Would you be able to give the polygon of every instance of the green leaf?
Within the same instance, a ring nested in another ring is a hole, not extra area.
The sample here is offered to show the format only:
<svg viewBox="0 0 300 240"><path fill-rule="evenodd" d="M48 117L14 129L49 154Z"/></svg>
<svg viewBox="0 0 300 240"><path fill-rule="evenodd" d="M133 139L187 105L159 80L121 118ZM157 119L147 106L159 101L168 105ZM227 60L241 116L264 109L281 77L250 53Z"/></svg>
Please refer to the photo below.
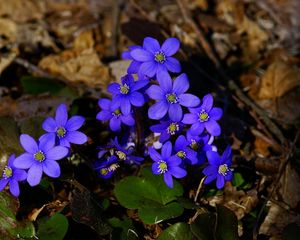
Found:
<svg viewBox="0 0 300 240"><path fill-rule="evenodd" d="M237 172L235 172L234 175L232 182L233 186L234 186L238 187L243 185L245 181L241 174Z"/></svg>
<svg viewBox="0 0 300 240"><path fill-rule="evenodd" d="M56 214L49 218L50 217L45 217L39 220L38 223L38 230L37 234L39 238L39 239L48 240L62 240L64 237L68 229L68 220L63 214L57 213Z"/></svg>
<svg viewBox="0 0 300 240"><path fill-rule="evenodd" d="M25 93L32 94L38 94L48 92L53 95L54 95L58 94L60 90L64 88L65 84L62 83L54 79L40 77L28 76L23 76L20 81Z"/></svg>
<svg viewBox="0 0 300 240"><path fill-rule="evenodd" d="M5 192L0 192L0 233L1 239L7 239L28 238L32 238L35 234L35 230L33 225L31 222L27 221L20 222L16 220L16 215L19 204L18 200L7 193Z"/></svg>
<svg viewBox="0 0 300 240"><path fill-rule="evenodd" d="M184 209L180 204L176 202L172 202L166 205L159 204L159 203L154 202L150 205L144 206L142 207L138 210L139 216L144 223L149 224L156 224L161 222L161 221L169 219L174 218L181 215L182 214Z"/></svg>
<svg viewBox="0 0 300 240"><path fill-rule="evenodd" d="M219 205L218 204L216 208L217 212L217 221L216 236L218 240L238 240L238 222L236 217L234 213L227 208L223 206Z"/></svg>
<svg viewBox="0 0 300 240"><path fill-rule="evenodd" d="M120 181L116 186L114 190L116 197L122 206L131 209L139 209L139 215L142 220L146 223L152 224L157 222L181 215L183 211L183 207L177 203L169 203L175 200L183 194L183 190L181 185L174 179L174 188L172 189L168 188L165 184L162 176L155 176L151 173L149 169L142 169L142 177L129 176Z"/></svg>
<svg viewBox="0 0 300 240"><path fill-rule="evenodd" d="M185 223L181 222L179 223L177 223L169 227L165 230L163 232L158 238L158 240L193 240L189 225Z"/></svg>
<svg viewBox="0 0 300 240"><path fill-rule="evenodd" d="M132 220L126 217L125 216L124 220L121 220L117 218L113 218L109 219L109 222L112 227L114 227L113 231L112 232L112 240L137 240L138 238L138 234L137 236L136 230L132 222Z"/></svg>
<svg viewBox="0 0 300 240"><path fill-rule="evenodd" d="M199 215L198 216L194 222L190 227L192 232L197 239L198 240L215 240L214 235L216 220L216 214L214 213L206 212L208 213L203 213Z"/></svg>

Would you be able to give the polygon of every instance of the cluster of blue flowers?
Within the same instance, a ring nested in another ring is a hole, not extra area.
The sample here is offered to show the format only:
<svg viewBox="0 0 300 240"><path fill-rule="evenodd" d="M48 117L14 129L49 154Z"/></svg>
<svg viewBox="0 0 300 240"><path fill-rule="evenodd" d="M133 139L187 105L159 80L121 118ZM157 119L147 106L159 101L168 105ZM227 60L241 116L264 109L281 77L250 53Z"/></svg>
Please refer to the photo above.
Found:
<svg viewBox="0 0 300 240"><path fill-rule="evenodd" d="M215 180L217 188L222 188L226 181L230 181L232 177L231 160L231 147L227 147L222 156L217 153L217 148L213 144L214 138L221 134L221 128L217 121L221 118L223 113L222 109L213 106L213 95L207 94L201 101L197 96L187 93L189 86L189 81L186 74L181 73L181 66L178 60L173 57L180 47L180 42L175 38L168 38L161 46L155 38L146 37L142 46L132 46L122 54L123 58L131 61L125 76L121 79L121 83L113 83L108 86L108 90L112 95L112 99L99 99L99 105L101 109L96 118L102 121L109 121L110 129L120 135L121 129L128 129L132 131L136 125L141 123L136 122L138 109L147 103L148 111L148 119L160 122L149 127L152 132L160 135L160 146L155 148L154 145L145 147L144 152L139 154L144 156L148 154L153 161L152 172L158 175L163 174L165 182L169 188L173 188L173 178L184 178L187 174L186 165L203 165L207 159L209 164L202 170L206 177L204 183L207 184ZM139 164L144 158L132 155L135 151L135 144L131 141L126 139L123 144L119 144L117 136L112 142L99 151L99 160L95 167L100 177L109 179L120 166L121 162L132 164ZM181 74L172 79L171 74ZM159 154L157 148L161 148ZM137 138L138 134L133 137Z"/></svg>
<svg viewBox="0 0 300 240"><path fill-rule="evenodd" d="M78 130L84 123L85 119L80 116L72 116L69 120L68 117L67 108L65 104L61 104L56 110L55 118L49 117L43 122L42 127L47 133L41 136L37 142L30 136L26 134L22 134L20 137L20 142L25 152L16 158L14 154L9 157L7 166L5 166L0 183L0 192L8 185L11 193L16 197L18 197L20 193L19 185L18 182L26 180L30 186L35 186L40 183L43 173L50 177L55 178L59 177L61 173L59 164L56 162L62 159L68 155L70 151L70 143L77 144L84 144L87 140L87 136Z"/></svg>

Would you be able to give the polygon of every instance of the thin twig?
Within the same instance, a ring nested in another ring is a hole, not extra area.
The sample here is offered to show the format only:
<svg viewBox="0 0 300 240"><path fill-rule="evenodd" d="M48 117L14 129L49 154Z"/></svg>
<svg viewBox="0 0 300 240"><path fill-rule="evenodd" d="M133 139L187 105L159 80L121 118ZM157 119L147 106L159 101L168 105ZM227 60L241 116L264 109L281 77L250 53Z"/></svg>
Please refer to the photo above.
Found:
<svg viewBox="0 0 300 240"><path fill-rule="evenodd" d="M205 179L205 178L206 177L202 178L199 184L196 194L194 198L194 202L197 202L197 199L201 189L203 185L203 183Z"/></svg>

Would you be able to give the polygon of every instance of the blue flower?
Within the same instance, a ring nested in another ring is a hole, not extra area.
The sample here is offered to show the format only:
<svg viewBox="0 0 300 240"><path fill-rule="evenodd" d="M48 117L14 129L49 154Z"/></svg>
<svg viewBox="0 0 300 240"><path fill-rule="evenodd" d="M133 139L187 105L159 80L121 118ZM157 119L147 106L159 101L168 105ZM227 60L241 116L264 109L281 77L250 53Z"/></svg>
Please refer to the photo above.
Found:
<svg viewBox="0 0 300 240"><path fill-rule="evenodd" d="M112 146L116 149L114 149L114 154L120 161L124 161L125 163L132 164L132 163L139 164L144 160L144 158L132 155L132 154L134 151L133 147L129 147L128 149L123 148L118 142L118 140L116 136L115 138L112 142Z"/></svg>
<svg viewBox="0 0 300 240"><path fill-rule="evenodd" d="M44 121L42 125L43 129L47 132L49 132L42 136L42 138L50 138L54 137L58 142L60 146L70 147L70 143L77 144L84 144L87 140L87 136L81 132L77 131L83 124L85 120L82 116L73 116L68 120L67 108L65 104L60 104L56 110L55 118L49 117Z"/></svg>
<svg viewBox="0 0 300 240"><path fill-rule="evenodd" d="M119 168L118 159L116 156L110 156L107 160L101 161L97 161L95 164L94 169L95 169L98 176L104 179L106 179L111 178L117 169Z"/></svg>
<svg viewBox="0 0 300 240"><path fill-rule="evenodd" d="M213 108L213 98L211 94L207 94L209 95L204 96L202 105L200 107L194 108L189 108L190 113L185 114L182 121L185 124L192 124L190 130L193 135L199 135L206 129L208 133L209 133L214 136L219 136L221 133L221 129L219 125L216 121L220 119L223 113L222 109L220 108Z"/></svg>
<svg viewBox="0 0 300 240"><path fill-rule="evenodd" d="M134 81L134 79L132 75L125 75L121 80L122 84L117 83L113 83L108 86L108 90L113 96L112 101L111 108L114 109L120 108L122 113L125 115L129 115L131 112L131 105L138 107L140 107L144 104L145 100L143 94L141 94L138 90L144 87L148 84L149 80L142 80Z"/></svg>
<svg viewBox="0 0 300 240"><path fill-rule="evenodd" d="M157 80L160 85L151 85L146 92L150 98L157 100L157 102L149 108L148 113L149 118L153 119L158 120L164 117L168 113L170 119L177 122L181 120L183 115L181 106L190 107L194 107L199 105L200 101L197 97L191 94L185 94L189 87L189 82L187 78L186 74L182 74L173 81L168 73L162 72L164 73L159 74Z"/></svg>
<svg viewBox="0 0 300 240"><path fill-rule="evenodd" d="M208 151L206 154L210 165L206 167L203 171L203 172L206 176L204 183L207 184L211 182L216 179L217 179L216 184L217 188L220 189L224 187L225 181L231 181L231 180L233 176L232 170L230 169L232 162L231 148L228 146L223 153L224 154L220 157L218 153L213 151Z"/></svg>
<svg viewBox="0 0 300 240"><path fill-rule="evenodd" d="M181 178L185 177L187 173L185 169L181 168L180 165L182 161L181 158L180 158L175 155L172 156L172 145L170 141L167 141L162 147L161 154L160 154L152 147L149 148L149 153L151 158L154 162L152 166L152 170L153 174L159 175L162 174L164 175L164 180L166 184L169 188L173 188L173 180L172 175L176 178Z"/></svg>
<svg viewBox="0 0 300 240"><path fill-rule="evenodd" d="M199 136L192 135L190 131L187 131L186 136L187 142L188 140L189 145L193 150L197 152L197 156L198 162L197 164L202 164L205 162L206 158L206 152L209 151L215 151L216 147L213 145L211 145L214 139L214 137L207 134L203 134Z"/></svg>
<svg viewBox="0 0 300 240"><path fill-rule="evenodd" d="M109 120L109 125L111 130L114 131L120 131L121 129L121 123L122 123L129 126L134 126L135 122L135 121L131 113L127 115L125 115L121 112L119 108L113 109L111 107L111 100L107 99L100 99L98 102L99 107L103 110L99 112L96 117L98 120L105 121Z"/></svg>
<svg viewBox="0 0 300 240"><path fill-rule="evenodd" d="M15 159L15 155L13 154L8 158L8 162L7 164L4 168L1 180L0 181L0 191L2 191L5 187L8 183L9 184L9 188L12 195L16 197L18 197L20 193L19 185L18 182L21 181L25 180L27 178L27 174L26 171L19 169L15 168L14 164L13 166Z"/></svg>
<svg viewBox="0 0 300 240"><path fill-rule="evenodd" d="M61 159L65 157L69 152L68 148L60 146L55 146L55 137L40 138L38 143L30 136L26 134L22 134L20 137L20 142L22 146L26 152L21 155L14 160L14 164L15 168L22 169L28 169L27 182L32 186L38 185L41 179L43 172L50 177L56 178L60 176L60 166L56 161Z"/></svg>
<svg viewBox="0 0 300 240"><path fill-rule="evenodd" d="M128 51L124 51L122 54L122 57L123 59L132 60L132 61L129 66L127 70L127 73L130 74L137 74L139 71L139 69L143 62L138 61L134 60L132 56L131 55L131 51L135 50L136 49L142 49L142 47L140 46L134 45L136 46L130 46Z"/></svg>
<svg viewBox="0 0 300 240"><path fill-rule="evenodd" d="M174 73L178 73L181 71L181 67L179 61L171 56L175 54L178 51L180 44L179 40L175 38L167 38L161 47L159 43L156 39L149 37L145 37L143 44L143 48L137 48L130 51L130 54L134 60L138 62L142 62L139 68L139 75L143 74L149 77L154 77L158 73L163 72L167 72L169 71Z"/></svg>
<svg viewBox="0 0 300 240"><path fill-rule="evenodd" d="M161 121L160 124L152 125L150 128L150 130L156 133L161 133L159 141L162 143L166 141L172 136L178 135L178 133L180 133L182 131L183 125L181 122L177 122L169 120L165 121Z"/></svg>
<svg viewBox="0 0 300 240"><path fill-rule="evenodd" d="M180 135L175 142L174 149L175 155L177 156L186 162L193 165L197 163L198 163L197 154L197 152L193 150L189 147L189 143L183 135Z"/></svg>

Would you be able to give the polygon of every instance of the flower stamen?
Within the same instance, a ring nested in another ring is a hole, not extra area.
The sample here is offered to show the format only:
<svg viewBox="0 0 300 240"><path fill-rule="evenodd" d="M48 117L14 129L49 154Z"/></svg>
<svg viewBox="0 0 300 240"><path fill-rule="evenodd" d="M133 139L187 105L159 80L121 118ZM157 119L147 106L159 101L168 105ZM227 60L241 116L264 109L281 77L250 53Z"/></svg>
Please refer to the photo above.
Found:
<svg viewBox="0 0 300 240"><path fill-rule="evenodd" d="M45 159L46 158L44 153L40 150L34 154L34 159L40 162L43 162Z"/></svg>
<svg viewBox="0 0 300 240"><path fill-rule="evenodd" d="M168 171L168 167L166 162L162 160L161 160L157 163L159 164L158 168L158 172L161 174L167 172Z"/></svg>
<svg viewBox="0 0 300 240"><path fill-rule="evenodd" d="M58 127L56 130L56 134L58 138L63 138L66 134L67 131L66 130L64 127Z"/></svg>
<svg viewBox="0 0 300 240"><path fill-rule="evenodd" d="M169 93L171 94L166 94L166 99L169 103L173 104L178 102L178 99L176 94L174 93Z"/></svg>
<svg viewBox="0 0 300 240"><path fill-rule="evenodd" d="M114 116L118 118L119 116L120 118L121 113L120 109L116 109L112 114Z"/></svg>
<svg viewBox="0 0 300 240"><path fill-rule="evenodd" d="M183 151L179 151L176 153L176 157L177 156L182 159L185 159L186 157L186 153Z"/></svg>
<svg viewBox="0 0 300 240"><path fill-rule="evenodd" d="M199 114L199 121L201 122L205 122L209 120L209 115L208 114L205 110L201 110L201 112Z"/></svg>
<svg viewBox="0 0 300 240"><path fill-rule="evenodd" d="M12 176L13 172L11 167L7 166L6 166L3 171L3 177L6 179Z"/></svg>
<svg viewBox="0 0 300 240"><path fill-rule="evenodd" d="M128 94L130 89L128 85L126 83L120 86L120 93L125 95Z"/></svg>
<svg viewBox="0 0 300 240"><path fill-rule="evenodd" d="M120 160L126 160L127 157L125 153L121 151L116 151L116 154Z"/></svg>
<svg viewBox="0 0 300 240"><path fill-rule="evenodd" d="M171 135L174 135L178 130L179 132L179 124L178 124L174 122L170 124L167 129L167 133Z"/></svg>
<svg viewBox="0 0 300 240"><path fill-rule="evenodd" d="M222 164L224 165L220 165L218 169L218 173L224 176L228 175L227 174L230 170L227 165L228 164Z"/></svg>
<svg viewBox="0 0 300 240"><path fill-rule="evenodd" d="M166 61L166 57L164 53L161 51L159 51L155 53L155 61L159 63L164 63Z"/></svg>

